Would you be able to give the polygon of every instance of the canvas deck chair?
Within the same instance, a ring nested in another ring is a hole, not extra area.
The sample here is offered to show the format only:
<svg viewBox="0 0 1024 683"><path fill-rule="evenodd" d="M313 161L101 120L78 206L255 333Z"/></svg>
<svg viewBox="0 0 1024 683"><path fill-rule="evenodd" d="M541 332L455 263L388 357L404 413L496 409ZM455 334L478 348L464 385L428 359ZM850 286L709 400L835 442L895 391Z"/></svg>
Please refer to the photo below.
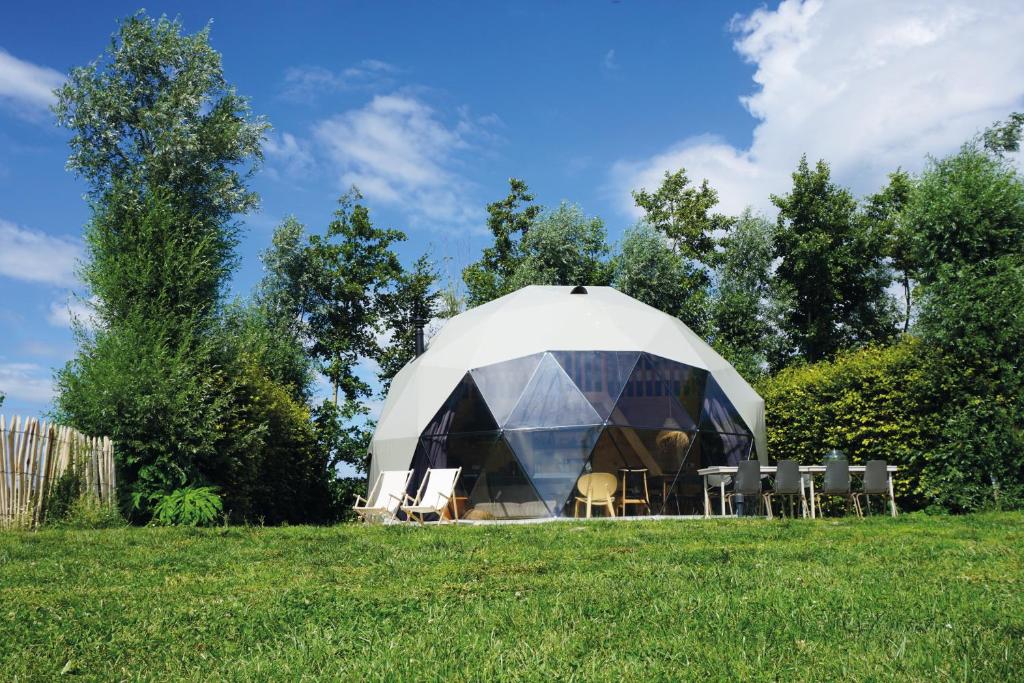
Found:
<svg viewBox="0 0 1024 683"><path fill-rule="evenodd" d="M450 510L453 518L457 520L457 511L456 506L451 504L454 500L456 484L461 473L461 467L453 469L428 469L415 498L405 495L405 503L400 507L410 520L416 520L423 524L425 514L437 514L440 521L447 519L446 511Z"/></svg>
<svg viewBox="0 0 1024 683"><path fill-rule="evenodd" d="M394 521L398 510L407 491L412 470L402 471L382 471L365 499L357 494L353 509L363 521Z"/></svg>

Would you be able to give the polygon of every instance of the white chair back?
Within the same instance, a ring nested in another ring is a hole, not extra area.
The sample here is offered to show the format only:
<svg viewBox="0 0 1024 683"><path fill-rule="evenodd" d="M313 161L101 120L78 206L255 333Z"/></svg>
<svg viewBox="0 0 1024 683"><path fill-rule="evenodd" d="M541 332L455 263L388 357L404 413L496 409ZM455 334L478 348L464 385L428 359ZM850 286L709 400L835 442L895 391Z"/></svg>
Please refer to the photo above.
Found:
<svg viewBox="0 0 1024 683"><path fill-rule="evenodd" d="M386 509L391 512L395 512L403 500L407 490L409 480L411 476L411 470L403 471L381 471L376 489L376 494L367 506L374 509Z"/></svg>
<svg viewBox="0 0 1024 683"><path fill-rule="evenodd" d="M427 473L425 490L417 504L420 506L440 509L447 505L450 498L454 496L454 490L461 468L454 469L429 469Z"/></svg>

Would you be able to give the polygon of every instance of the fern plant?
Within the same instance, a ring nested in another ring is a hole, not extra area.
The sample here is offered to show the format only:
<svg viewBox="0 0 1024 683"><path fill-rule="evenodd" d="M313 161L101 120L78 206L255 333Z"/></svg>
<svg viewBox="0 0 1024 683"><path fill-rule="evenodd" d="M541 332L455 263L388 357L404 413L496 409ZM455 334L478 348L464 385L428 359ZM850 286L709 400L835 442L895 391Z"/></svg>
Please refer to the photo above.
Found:
<svg viewBox="0 0 1024 683"><path fill-rule="evenodd" d="M223 510L223 502L213 486L195 487L189 486L174 491L161 497L155 505L153 521L157 524L180 526L209 526L217 521Z"/></svg>

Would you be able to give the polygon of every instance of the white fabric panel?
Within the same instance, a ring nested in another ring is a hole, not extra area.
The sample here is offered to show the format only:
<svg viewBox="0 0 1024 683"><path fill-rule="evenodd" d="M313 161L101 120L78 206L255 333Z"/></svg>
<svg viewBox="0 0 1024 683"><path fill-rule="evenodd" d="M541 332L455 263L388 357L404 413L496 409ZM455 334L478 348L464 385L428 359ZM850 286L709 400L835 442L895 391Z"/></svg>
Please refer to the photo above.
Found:
<svg viewBox="0 0 1024 683"><path fill-rule="evenodd" d="M431 341L425 353L410 363L396 377L382 410L372 445L371 479L382 469L409 468L418 436L466 372L480 367L544 351L567 350L642 351L710 371L753 433L758 459L768 462L763 400L726 360L677 319L608 287L589 287L586 295L570 295L571 287L529 286L452 318ZM386 466L376 461L386 459Z"/></svg>
<svg viewBox="0 0 1024 683"><path fill-rule="evenodd" d="M369 482L375 482L380 472L390 470L410 470L412 461L419 435L415 436L393 439L380 439L374 438L370 447L371 458L369 472Z"/></svg>

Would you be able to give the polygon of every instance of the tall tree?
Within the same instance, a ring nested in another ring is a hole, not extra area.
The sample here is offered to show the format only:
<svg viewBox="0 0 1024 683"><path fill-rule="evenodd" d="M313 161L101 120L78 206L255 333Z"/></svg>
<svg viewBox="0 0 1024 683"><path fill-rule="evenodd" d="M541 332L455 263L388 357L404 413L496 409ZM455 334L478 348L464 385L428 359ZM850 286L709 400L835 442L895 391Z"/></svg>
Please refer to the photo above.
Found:
<svg viewBox="0 0 1024 683"><path fill-rule="evenodd" d="M867 198L864 213L865 218L869 223L869 229L875 231L885 242L885 252L903 290L904 302L903 333L908 332L913 310L913 303L912 299L914 274L914 261L912 247L912 237L904 219L904 211L910 199L914 186L913 180L908 173L898 170L889 175L889 184L879 192Z"/></svg>
<svg viewBox="0 0 1024 683"><path fill-rule="evenodd" d="M926 286L946 276L954 276L963 267L1008 254L1024 252L1024 197L1021 193L1021 180L1012 162L972 141L962 147L958 153L930 161L923 173L906 208L905 217L911 236L912 257L918 266L920 281Z"/></svg>
<svg viewBox="0 0 1024 683"><path fill-rule="evenodd" d="M811 362L829 358L839 350L870 342L889 339L894 333L893 305L886 289L891 280L884 259L884 244L879 234L858 214L856 202L850 192L832 182L828 165L820 160L812 170L803 156L793 176L793 188L787 195L772 195L772 200L779 210L775 240L775 256L781 259L776 274L791 302L780 323L796 353Z"/></svg>
<svg viewBox="0 0 1024 683"><path fill-rule="evenodd" d="M293 217L287 217L275 230L270 247L261 256L265 272L255 292L256 303L265 311L267 316L285 328L297 339L305 341L308 335L307 318L309 311L312 273L305 226Z"/></svg>
<svg viewBox="0 0 1024 683"><path fill-rule="evenodd" d="M1019 463L1024 441L1024 377L1021 361L1024 349L1024 239L1024 179L1003 152L1012 148L1012 134L1003 134L997 147L986 134L965 144L956 154L930 161L916 184L904 213L921 284L920 315L916 330L932 357L930 365L941 420L939 446L929 457L923 481L950 508L964 510L991 504L998 495L1005 501L1020 500L1024 492L1024 472Z"/></svg>
<svg viewBox="0 0 1024 683"><path fill-rule="evenodd" d="M1024 131L1024 113L1015 112L1010 114L1007 120L996 122L985 131L982 136L983 145L986 150L1001 157L1006 153L1019 151L1021 136Z"/></svg>
<svg viewBox="0 0 1024 683"><path fill-rule="evenodd" d="M680 291L683 298L675 308L679 311L678 317L699 335L708 338L710 284L710 271L714 259L715 233L728 228L733 220L712 210L718 203L718 194L705 179L697 186L692 185L684 169L666 173L661 185L653 193L643 189L633 192L634 201L643 212L643 220L666 238L673 251L686 265L682 273L684 278Z"/></svg>
<svg viewBox="0 0 1024 683"><path fill-rule="evenodd" d="M334 403L338 403L339 390L349 402L368 396L372 389L356 372L356 367L362 358L376 358L379 349L376 339L380 330L388 293L402 275L401 263L390 247L406 238L401 231L375 227L357 189L354 188L339 199L339 207L325 234L310 236L309 257L311 272L309 330L312 354L319 359L324 373L332 384Z"/></svg>
<svg viewBox="0 0 1024 683"><path fill-rule="evenodd" d="M541 216L523 237L519 246L520 258L507 281L510 291L532 284L553 285L605 285L609 283L611 274L607 261L609 249L603 222L597 217L586 217L579 207L563 203L555 210Z"/></svg>
<svg viewBox="0 0 1024 683"><path fill-rule="evenodd" d="M773 237L774 227L765 217L755 214L748 208L737 219L730 231L721 238L714 274L714 288L711 307L714 346L751 382L762 375L772 354L775 336L771 321L773 298L771 268L774 255Z"/></svg>
<svg viewBox="0 0 1024 683"><path fill-rule="evenodd" d="M388 340L381 348L378 358L379 370L378 375L382 394L386 394L393 378L415 355L415 340L417 328L427 326L439 313L441 302L441 293L437 288L438 272L428 253L423 254L414 263L411 269L403 271L398 278L393 291L386 295L382 323Z"/></svg>
<svg viewBox="0 0 1024 683"><path fill-rule="evenodd" d="M487 227L495 238L493 244L485 249L480 260L467 266L462 273L467 290L467 306L473 307L492 300L512 291L510 280L521 259L520 242L528 233L541 212L541 207L532 203L534 199L525 182L516 178L509 178L509 194L503 199L488 205Z"/></svg>
<svg viewBox="0 0 1024 683"><path fill-rule="evenodd" d="M209 44L209 26L193 35L183 34L180 22L163 17L155 21L141 12L123 21L106 54L87 66L73 69L66 83L57 89L55 111L59 123L73 130L68 168L87 180L91 199L102 202L118 182L140 194L161 187L199 219L225 225L234 214L244 213L255 206L259 197L246 186L246 179L262 156L261 142L268 125L260 118L252 116L246 99L238 95L224 78L220 55Z"/></svg>
<svg viewBox="0 0 1024 683"><path fill-rule="evenodd" d="M668 245L662 234L649 225L642 222L626 231L614 259L614 275L612 284L623 293L664 312L682 319L691 327L702 328L705 324L706 307L702 305L698 311L684 306L693 301L685 285L692 274L688 271L692 267ZM700 317L694 322L694 313L699 313Z"/></svg>
<svg viewBox="0 0 1024 683"><path fill-rule="evenodd" d="M718 192L711 187L706 179L698 186L692 186L684 168L673 172L666 171L664 179L658 189L652 192L643 189L632 192L635 203L644 213L644 220L667 237L676 253L684 258L705 264L712 255L715 246L714 233L729 226L731 219L722 214L713 212L713 208L718 204Z"/></svg>
<svg viewBox="0 0 1024 683"><path fill-rule="evenodd" d="M87 182L93 215L86 229L87 260L81 275L97 300L98 331L79 329L79 353L58 375L57 411L68 421L91 433L110 435L118 444L121 492L140 501L182 485L208 479L224 471L223 424L231 418L234 386L216 332L224 285L235 264L237 229L232 218L253 208L258 200L245 181L260 159L260 142L267 124L251 115L247 104L224 80L219 54L209 45L209 28L192 35L183 34L179 21L155 20L140 12L122 22L107 52L89 66L73 69L66 83L57 90L56 120L72 130L68 167Z"/></svg>

